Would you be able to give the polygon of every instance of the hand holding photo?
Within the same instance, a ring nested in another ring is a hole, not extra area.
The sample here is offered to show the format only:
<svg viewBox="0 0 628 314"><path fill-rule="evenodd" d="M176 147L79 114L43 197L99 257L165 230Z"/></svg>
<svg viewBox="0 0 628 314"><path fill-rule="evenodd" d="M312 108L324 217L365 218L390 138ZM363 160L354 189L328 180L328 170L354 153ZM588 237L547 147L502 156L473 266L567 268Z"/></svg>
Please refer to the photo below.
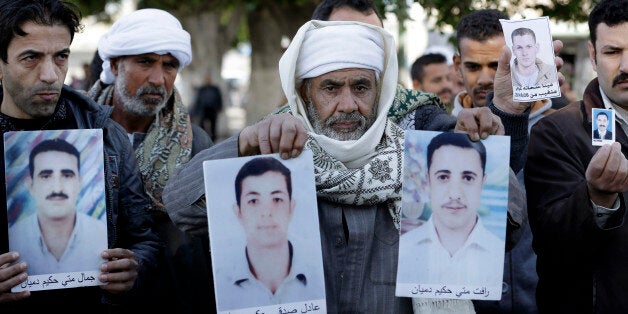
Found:
<svg viewBox="0 0 628 314"><path fill-rule="evenodd" d="M511 61L511 75L513 90L513 101L528 102L543 99L560 97L561 93L558 80L557 69L554 62L555 58L548 17L541 17L532 19L516 20L500 19L506 41L512 52Z"/></svg>

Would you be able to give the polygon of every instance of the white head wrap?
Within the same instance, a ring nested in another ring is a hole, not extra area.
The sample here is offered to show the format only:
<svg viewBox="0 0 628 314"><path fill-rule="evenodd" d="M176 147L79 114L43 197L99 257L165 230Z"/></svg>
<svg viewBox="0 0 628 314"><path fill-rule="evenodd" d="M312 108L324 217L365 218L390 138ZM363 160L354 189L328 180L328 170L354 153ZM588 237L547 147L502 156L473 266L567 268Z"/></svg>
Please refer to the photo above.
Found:
<svg viewBox="0 0 628 314"><path fill-rule="evenodd" d="M304 24L299 30L279 62L279 68L282 87L293 114L301 119L312 137L314 137L323 149L348 167L357 167L368 161L375 152L375 148L382 138L385 129L388 111L394 99L398 77L398 67L396 55L396 46L393 36L383 28L355 21L323 21L313 20ZM379 96L377 105L377 118L373 124L359 140L340 141L315 133L307 115L307 111L298 91L303 78L315 77L333 71L346 68L358 68L373 69L379 77Z"/></svg>
<svg viewBox="0 0 628 314"><path fill-rule="evenodd" d="M103 61L103 69L99 79L106 84L112 84L115 78L110 68L110 59L115 57L148 53L155 53L160 55L171 54L179 61L179 72L192 61L191 41L189 33L183 29L181 23L172 15L165 11L157 9L141 9L127 15L115 22L107 33L101 37L98 46L98 52Z"/></svg>
<svg viewBox="0 0 628 314"><path fill-rule="evenodd" d="M296 78L298 82L303 79L316 77L339 69L356 68L362 68L374 70L378 78L384 67L384 43L382 35L372 29L366 28L361 25L346 25L342 27L328 27L311 29L305 33L297 61ZM352 34L348 38L346 34Z"/></svg>

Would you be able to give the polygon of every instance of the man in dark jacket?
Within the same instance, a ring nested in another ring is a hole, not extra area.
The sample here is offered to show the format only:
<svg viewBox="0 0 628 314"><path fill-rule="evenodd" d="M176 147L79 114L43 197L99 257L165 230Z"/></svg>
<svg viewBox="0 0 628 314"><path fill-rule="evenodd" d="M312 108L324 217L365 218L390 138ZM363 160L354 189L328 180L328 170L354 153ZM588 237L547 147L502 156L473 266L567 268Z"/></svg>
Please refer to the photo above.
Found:
<svg viewBox="0 0 628 314"><path fill-rule="evenodd" d="M589 56L598 75L586 88L582 101L573 103L538 122L531 130L526 166L525 178L528 200L530 223L534 237L533 246L537 255L537 270L539 281L536 294L539 311L545 313L628 313L628 285L628 226L626 222L626 198L628 190L628 142L625 109L628 105L628 36L628 0L606 0L598 3L589 15L590 42ZM592 145L592 108L612 109L616 111L615 129L617 142L599 147ZM496 96L496 106L506 105L508 97Z"/></svg>
<svg viewBox="0 0 628 314"><path fill-rule="evenodd" d="M19 252L7 252L7 217L4 172L4 160L0 159L0 171L3 183L0 189L0 230L0 292L0 308L4 314L14 311L34 312L34 308L49 308L63 306L65 312L83 312L87 309L93 313L106 313L113 306L141 300L145 286L145 279L151 276L162 245L152 228L152 221L149 210L151 205L143 187L140 174L130 145L122 127L108 118L112 109L100 106L63 84L67 72L70 47L74 34L80 27L80 13L72 4L55 0L30 1L24 0L0 0L0 76L2 84L2 101L0 107L0 131L79 129L102 129L104 136L105 185L109 248L100 254L107 261L101 265L99 278L105 285L95 287L12 293L11 288L27 280L28 266L26 262L13 263L19 260Z"/></svg>

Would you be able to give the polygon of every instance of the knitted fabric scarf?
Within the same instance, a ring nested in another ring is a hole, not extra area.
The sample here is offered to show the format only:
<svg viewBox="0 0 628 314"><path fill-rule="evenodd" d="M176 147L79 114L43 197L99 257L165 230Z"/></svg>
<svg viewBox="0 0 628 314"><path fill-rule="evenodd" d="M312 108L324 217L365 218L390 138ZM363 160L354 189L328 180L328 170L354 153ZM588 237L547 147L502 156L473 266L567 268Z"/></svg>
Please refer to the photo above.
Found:
<svg viewBox="0 0 628 314"><path fill-rule="evenodd" d="M385 203L392 217L396 228L399 229L401 202L401 180L404 143L404 131L389 119L386 123L384 135L375 149L376 154L370 161L360 168L348 168L342 163L334 158L320 147L314 138L308 137L306 148L311 149L314 157L315 182L318 196L326 200L348 205L373 205Z"/></svg>
<svg viewBox="0 0 628 314"><path fill-rule="evenodd" d="M167 105L160 112L149 128L145 140L135 149L135 154L145 187L157 210L166 212L162 199L162 194L166 183L177 166L187 163L190 159L192 148L192 132L190 118L187 110L182 101L178 92L175 88L173 92L174 97L170 98ZM109 85L102 89L101 83L97 82L88 93L91 98L96 100L99 105L112 105L114 85Z"/></svg>

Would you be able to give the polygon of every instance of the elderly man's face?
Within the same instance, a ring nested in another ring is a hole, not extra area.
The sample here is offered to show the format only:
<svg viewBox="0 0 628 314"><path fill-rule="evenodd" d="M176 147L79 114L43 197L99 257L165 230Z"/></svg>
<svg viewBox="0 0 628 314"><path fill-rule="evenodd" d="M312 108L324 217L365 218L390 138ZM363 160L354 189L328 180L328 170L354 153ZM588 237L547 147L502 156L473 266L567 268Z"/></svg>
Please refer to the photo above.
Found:
<svg viewBox="0 0 628 314"><path fill-rule="evenodd" d="M25 22L20 26L27 35L21 36L16 36L12 39L7 48L7 63L0 62L0 77L4 94L0 108L1 112L14 118L31 119L51 116L54 112L68 68L68 59L70 52L71 36L67 26L55 25L50 26L37 24L30 22Z"/></svg>
<svg viewBox="0 0 628 314"><path fill-rule="evenodd" d="M133 114L141 116L150 116L154 115L164 107L172 94L179 64L178 60L170 54L160 55L152 53L138 55L126 56L112 60L112 71L116 75L115 88L116 95L123 105L125 110Z"/></svg>
<svg viewBox="0 0 628 314"><path fill-rule="evenodd" d="M352 68L333 71L311 79L302 85L301 96L307 103L308 117L316 133L338 140L357 140L366 132L376 119L376 111L375 104L377 97L377 85L374 70Z"/></svg>

